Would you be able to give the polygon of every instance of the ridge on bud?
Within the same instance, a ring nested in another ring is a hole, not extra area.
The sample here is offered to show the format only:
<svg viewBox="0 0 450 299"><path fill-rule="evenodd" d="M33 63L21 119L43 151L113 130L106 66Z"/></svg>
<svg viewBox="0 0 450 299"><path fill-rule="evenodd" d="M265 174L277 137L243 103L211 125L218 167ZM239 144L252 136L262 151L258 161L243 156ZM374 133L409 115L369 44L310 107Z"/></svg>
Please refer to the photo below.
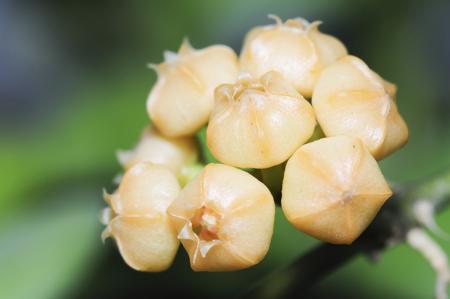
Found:
<svg viewBox="0 0 450 299"><path fill-rule="evenodd" d="M161 135L153 126L149 125L144 129L138 142L133 149L125 151L121 150L117 152L117 159L124 168L126 170L140 162L150 162L168 167L172 171L180 178L183 174L183 169L197 163L198 159L198 150L194 138L190 137L184 137L172 138Z"/></svg>
<svg viewBox="0 0 450 299"><path fill-rule="evenodd" d="M332 36L320 32L318 28L320 24L318 21L310 23L302 18L288 19L284 24L278 16L269 15L270 18L275 19L276 23L271 25L256 27L247 34L240 56L240 66L241 70L246 71L254 76L258 77L269 71L279 71L304 97L310 97L312 93L317 78L323 68L337 59L347 54L346 48L339 40Z"/></svg>
<svg viewBox="0 0 450 299"><path fill-rule="evenodd" d="M181 136L194 135L208 120L214 102L213 95L214 88L221 83L233 83L236 79L238 72L237 56L231 48L223 45L215 45L199 50L193 48L185 38L177 54L169 51L164 52L165 61L158 65L150 65L157 72L158 78L147 99L147 110L151 119L160 132L167 136Z"/></svg>
<svg viewBox="0 0 450 299"><path fill-rule="evenodd" d="M236 84L224 84L217 87L215 93L215 105L207 129L207 140L208 146L214 156L223 163L242 168L267 168L281 163L287 160L299 146L306 142L313 134L316 123L312 107L283 77L280 73L272 71L265 74L258 79L254 79L247 75L242 75Z"/></svg>
<svg viewBox="0 0 450 299"><path fill-rule="evenodd" d="M396 89L395 85L384 80L367 66L361 59L350 55L344 57L327 67L320 76L313 94L312 102L318 121L326 136L346 135L360 138L377 160L382 159L403 146L408 141L408 127L399 113L395 101Z"/></svg>
<svg viewBox="0 0 450 299"><path fill-rule="evenodd" d="M176 235L166 212L167 208L179 193L180 187L174 174L166 167L147 162L139 162L127 170L117 190L112 194L104 193L105 201L111 206L102 213L102 222L107 226L102 234L102 240L111 237L115 240L121 254L126 263L135 270L150 272L157 272L165 270L171 265L179 245Z"/></svg>
<svg viewBox="0 0 450 299"><path fill-rule="evenodd" d="M300 147L288 161L286 166L282 189L282 209L289 222L298 229L320 240L337 244L350 244L361 234L372 221L384 203L393 194L383 176L376 161L359 139L343 136L335 136L321 139Z"/></svg>
<svg viewBox="0 0 450 299"><path fill-rule="evenodd" d="M246 172L232 167L220 164L208 164L201 173L183 188L176 200L169 206L168 213L178 234L178 238L188 253L193 271L231 271L247 268L260 262L268 251L273 231L275 207L271 193L262 183Z"/></svg>

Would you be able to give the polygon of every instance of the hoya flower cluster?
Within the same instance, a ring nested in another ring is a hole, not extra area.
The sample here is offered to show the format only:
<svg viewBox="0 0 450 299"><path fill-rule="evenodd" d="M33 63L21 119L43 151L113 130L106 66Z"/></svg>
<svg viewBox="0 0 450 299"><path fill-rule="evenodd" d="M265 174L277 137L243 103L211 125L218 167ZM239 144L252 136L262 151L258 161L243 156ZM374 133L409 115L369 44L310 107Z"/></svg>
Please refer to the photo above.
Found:
<svg viewBox="0 0 450 299"><path fill-rule="evenodd" d="M274 15L275 24L254 28L247 34L239 57L227 46L217 45L195 50L185 39L177 53L164 52L165 62L151 67L157 71L158 78L148 97L147 110L152 123L144 131L140 140L133 150L118 152L118 158L125 172L116 191L104 196L109 206L103 211L102 219L106 227L102 237L113 237L125 261L133 268L143 271L162 271L170 266L181 242L189 256L192 269L196 271L229 271L243 269L259 263L268 252L272 236L275 213L274 191L263 173L273 166L284 166L284 175L277 178L282 184L281 206L285 216L297 229L323 241L338 244L351 244L368 226L392 192L379 168L377 161L389 155L404 145L408 138L408 129L395 104L396 86L383 79L358 58L348 54L344 45L336 38L318 31L319 22L309 23L302 19L291 19L283 22ZM219 163L206 163L205 154L212 154ZM206 142L198 138L200 130L206 127Z"/></svg>

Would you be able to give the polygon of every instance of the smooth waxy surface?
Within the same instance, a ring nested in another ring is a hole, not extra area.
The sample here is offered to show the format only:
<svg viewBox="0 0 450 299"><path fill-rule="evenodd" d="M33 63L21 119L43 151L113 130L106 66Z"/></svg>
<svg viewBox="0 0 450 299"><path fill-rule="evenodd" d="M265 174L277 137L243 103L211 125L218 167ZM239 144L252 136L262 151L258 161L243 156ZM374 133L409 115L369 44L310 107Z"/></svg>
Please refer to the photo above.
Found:
<svg viewBox="0 0 450 299"><path fill-rule="evenodd" d="M176 237L176 233L171 225L169 218L166 212L168 207L178 194L180 189L177 179L173 173L165 167L146 162L141 162L130 168L125 174L117 191L110 195L105 193L105 199L111 207L103 216L103 221L107 226L102 236L104 238L111 236L116 242L123 258L128 265L136 270L154 272L162 271L168 268L171 264L178 248L179 243Z"/></svg>
<svg viewBox="0 0 450 299"><path fill-rule="evenodd" d="M216 103L209 122L207 132L207 140L208 146L215 157L222 162L233 166L246 168L267 168L281 163L287 160L299 146L306 142L313 134L316 123L312 107L292 86L283 79L282 75L276 72L269 72L257 80L249 77L243 77L235 84L227 84L219 86L216 90L215 95Z"/></svg>
<svg viewBox="0 0 450 299"><path fill-rule="evenodd" d="M165 52L165 62L154 67L158 75L157 81L150 93L147 102L147 109L150 117L159 130L166 136L183 136L195 134L208 120L214 102L213 93L215 87L223 83L232 83L236 80L238 72L237 56L232 49L226 46L216 45L199 50L193 49L185 40L177 53Z"/></svg>
<svg viewBox="0 0 450 299"><path fill-rule="evenodd" d="M395 102L396 86L384 80L370 69L362 60L353 56L346 56L326 68L320 76L313 94L312 102L318 121L326 136L346 135L360 138L376 159L381 159L403 146L408 141L408 127L399 113Z"/></svg>
<svg viewBox="0 0 450 299"><path fill-rule="evenodd" d="M175 173L178 174L182 171L182 168L197 162L198 156L195 140L191 137L186 137L172 138L161 135L156 129L151 126L147 126L144 130L138 143L132 150L126 151L120 151L117 153L118 159L122 166L126 169L128 169L140 162L149 162L166 166Z"/></svg>
<svg viewBox="0 0 450 299"><path fill-rule="evenodd" d="M350 244L367 228L385 201L390 197L392 193L381 172L377 163L360 140L344 136L338 136L321 139L300 147L289 160L286 166L282 190L282 209L288 220L298 229L316 238L327 242L339 244Z"/></svg>
<svg viewBox="0 0 450 299"><path fill-rule="evenodd" d="M271 17L276 20L276 24L254 28L247 34L240 57L240 65L241 69L257 77L261 76L267 72L274 70L280 72L304 97L310 97L312 93L317 77L325 66L348 53L345 47L337 38L321 33L318 29L320 22L309 23L303 19L289 19L284 23L277 17Z"/></svg>
<svg viewBox="0 0 450 299"><path fill-rule="evenodd" d="M267 252L269 248L273 230L275 206L271 193L264 185L249 174L233 167L220 164L208 164L202 172L182 190L179 196L171 205L168 210L172 222L178 233L178 237L189 254L192 269L196 271L226 271L237 270L249 267L260 262Z"/></svg>

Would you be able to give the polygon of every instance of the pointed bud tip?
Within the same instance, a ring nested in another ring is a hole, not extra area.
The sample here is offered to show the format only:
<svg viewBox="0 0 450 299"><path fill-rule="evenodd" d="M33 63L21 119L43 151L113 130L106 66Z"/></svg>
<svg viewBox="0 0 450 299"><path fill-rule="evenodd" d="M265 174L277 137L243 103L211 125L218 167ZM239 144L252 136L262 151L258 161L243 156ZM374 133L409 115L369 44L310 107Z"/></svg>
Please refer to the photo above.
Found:
<svg viewBox="0 0 450 299"><path fill-rule="evenodd" d="M319 26L324 22L318 20L316 21L311 22L313 23L308 23L307 27L306 25L308 31L314 30L318 30ZM303 21L307 22L306 20Z"/></svg>
<svg viewBox="0 0 450 299"><path fill-rule="evenodd" d="M107 227L102 231L101 235L101 239L103 243L104 244L106 240L107 239L112 236L111 230L108 225L108 227Z"/></svg>
<svg viewBox="0 0 450 299"><path fill-rule="evenodd" d="M159 72L159 64L152 63L148 63L147 65L147 69L148 68L154 71L158 74Z"/></svg>
<svg viewBox="0 0 450 299"><path fill-rule="evenodd" d="M211 241L200 241L198 247L198 249L202 258L206 258L207 255L210 250L215 246L221 243L221 240L213 240Z"/></svg>
<svg viewBox="0 0 450 299"><path fill-rule="evenodd" d="M106 188L103 188L102 191L102 195L105 202L109 205L111 204L111 194L109 194L106 190Z"/></svg>
<svg viewBox="0 0 450 299"><path fill-rule="evenodd" d="M277 15L273 14L268 14L267 16L268 18L273 20L275 21L277 26L281 26L283 23L282 19Z"/></svg>
<svg viewBox="0 0 450 299"><path fill-rule="evenodd" d="M186 240L195 241L196 239L195 233L193 232L192 227L192 223L189 221L188 220L177 236L177 239L180 240Z"/></svg>
<svg viewBox="0 0 450 299"><path fill-rule="evenodd" d="M178 52L179 55L183 55L192 52L194 49L191 44L188 37L184 37L179 49Z"/></svg>

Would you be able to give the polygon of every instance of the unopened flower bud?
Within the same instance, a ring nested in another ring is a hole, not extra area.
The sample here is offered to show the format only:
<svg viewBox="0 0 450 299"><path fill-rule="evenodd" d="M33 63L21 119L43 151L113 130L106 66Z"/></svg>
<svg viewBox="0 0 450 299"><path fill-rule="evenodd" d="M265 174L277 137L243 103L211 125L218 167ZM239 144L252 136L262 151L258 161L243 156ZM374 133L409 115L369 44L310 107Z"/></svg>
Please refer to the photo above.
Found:
<svg viewBox="0 0 450 299"><path fill-rule="evenodd" d="M177 53L165 52L165 62L153 67L159 75L156 84L151 91L147 101L147 110L152 121L165 136L181 136L192 135L207 123L214 102L213 93L215 87L223 83L233 83L236 79L238 72L238 66L236 54L231 48L221 45L215 45L199 50L193 49L185 39Z"/></svg>
<svg viewBox="0 0 450 299"><path fill-rule="evenodd" d="M195 164L198 159L198 150L193 137L180 137L176 138L166 137L160 134L156 129L151 126L147 126L144 130L138 143L132 150L124 151L118 151L117 156L120 163L126 170L140 162L151 162L155 164L163 165L167 167L180 177L183 175L183 169Z"/></svg>
<svg viewBox="0 0 450 299"><path fill-rule="evenodd" d="M269 16L275 19L276 24L272 25L257 27L252 30L247 34L240 57L240 65L241 69L248 72L254 76L258 77L269 71L274 70L280 72L304 97L310 97L318 76L323 68L337 59L347 54L346 48L339 40L332 36L322 33L317 29L321 22L317 22L310 23L303 19L297 18L288 20L284 23L277 16Z"/></svg>
<svg viewBox="0 0 450 299"><path fill-rule="evenodd" d="M361 234L372 221L386 200L391 196L392 192L378 166L375 160L359 139L343 136L335 136L321 139L300 147L288 161L285 171L282 190L282 209L288 220L298 229L318 239L335 244L350 244Z"/></svg>
<svg viewBox="0 0 450 299"><path fill-rule="evenodd" d="M287 160L299 146L306 142L313 134L316 123L312 106L277 72L272 71L267 73L258 79L243 76L236 84L225 84L218 87L215 92L216 103L211 116L207 131L207 138L208 146L215 157L223 163L242 168L267 168L281 163Z"/></svg>
<svg viewBox="0 0 450 299"><path fill-rule="evenodd" d="M189 254L192 269L196 271L229 271L247 268L260 262L268 251L273 231L275 207L271 193L263 184L246 172L232 167L220 164L208 164L198 176L184 187L177 199L170 205L168 212L171 217L172 222L178 233L178 237Z"/></svg>
<svg viewBox="0 0 450 299"><path fill-rule="evenodd" d="M395 99L396 87L383 79L369 68L362 60L353 56L346 56L327 67L320 76L313 94L312 102L318 121L326 136L346 135L360 138L378 161L403 146L408 141L408 128L398 111Z"/></svg>
<svg viewBox="0 0 450 299"><path fill-rule="evenodd" d="M125 174L116 192L112 194L105 194L105 199L112 208L102 215L102 222L106 223L107 227L103 233L101 238L113 237L125 262L131 267L140 271L156 272L166 270L171 264L178 248L179 242L167 214L167 208L179 193L180 189L177 179L173 173L165 167L147 162L141 162L130 168Z"/></svg>

